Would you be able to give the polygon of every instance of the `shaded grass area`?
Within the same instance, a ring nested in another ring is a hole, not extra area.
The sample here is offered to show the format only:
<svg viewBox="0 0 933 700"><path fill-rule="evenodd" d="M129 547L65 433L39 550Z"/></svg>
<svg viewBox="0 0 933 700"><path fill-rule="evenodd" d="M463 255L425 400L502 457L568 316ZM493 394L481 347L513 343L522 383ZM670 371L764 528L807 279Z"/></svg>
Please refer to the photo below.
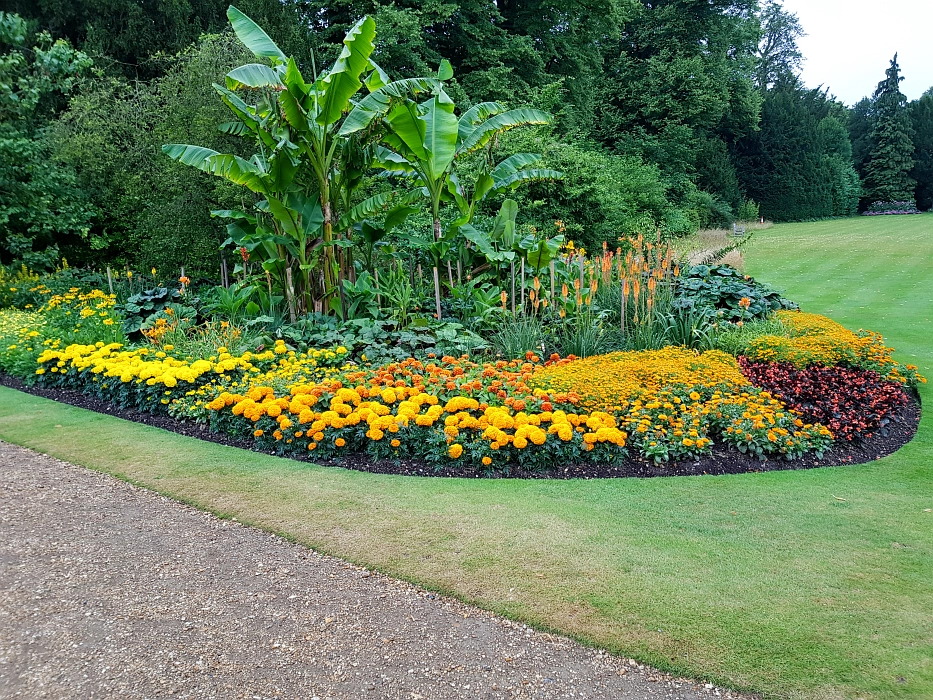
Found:
<svg viewBox="0 0 933 700"><path fill-rule="evenodd" d="M284 534L303 543L546 628L555 629L671 671L779 697L834 698L933 698L933 512L933 435L930 419L925 418L915 439L894 456L868 465L721 477L576 481L421 479L327 469L202 442L0 388L0 438L133 481L192 504ZM867 326L883 332L900 351L899 357L933 374L930 320L933 309L933 215L890 220L883 217L778 227L760 233L745 255L750 273L782 287L808 310L827 313L850 326Z"/></svg>

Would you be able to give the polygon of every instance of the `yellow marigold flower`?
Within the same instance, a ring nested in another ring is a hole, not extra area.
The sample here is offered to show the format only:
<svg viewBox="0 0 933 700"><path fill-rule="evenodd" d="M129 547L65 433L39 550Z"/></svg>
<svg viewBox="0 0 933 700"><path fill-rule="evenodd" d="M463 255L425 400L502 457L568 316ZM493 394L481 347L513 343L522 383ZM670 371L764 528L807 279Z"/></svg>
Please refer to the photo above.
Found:
<svg viewBox="0 0 933 700"><path fill-rule="evenodd" d="M400 446L401 442L397 439L393 439L390 443L392 447L396 448Z"/></svg>
<svg viewBox="0 0 933 700"><path fill-rule="evenodd" d="M264 431L260 429L258 429L253 432L254 437L261 437L264 433Z"/></svg>
<svg viewBox="0 0 933 700"><path fill-rule="evenodd" d="M339 437L335 439L334 444L338 447L343 447L347 444L344 438Z"/></svg>
<svg viewBox="0 0 933 700"><path fill-rule="evenodd" d="M482 459L482 463L484 466L488 466L492 463L492 459L488 456L484 456Z"/></svg>
<svg viewBox="0 0 933 700"><path fill-rule="evenodd" d="M463 451L463 446L458 443L453 443L448 449L448 453L451 458L457 459L462 455Z"/></svg>

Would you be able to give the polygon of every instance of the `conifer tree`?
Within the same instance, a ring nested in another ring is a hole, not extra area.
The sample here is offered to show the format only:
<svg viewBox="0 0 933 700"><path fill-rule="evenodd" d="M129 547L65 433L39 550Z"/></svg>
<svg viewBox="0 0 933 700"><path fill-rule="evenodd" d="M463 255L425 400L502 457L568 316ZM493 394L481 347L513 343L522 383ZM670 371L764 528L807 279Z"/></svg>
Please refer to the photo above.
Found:
<svg viewBox="0 0 933 700"><path fill-rule="evenodd" d="M885 80L880 82L872 98L874 106L874 120L870 138L871 146L869 159L865 169L865 190L868 202L877 201L901 201L913 199L915 182L909 175L914 166L914 146L912 140L912 128L905 95L898 88L902 79L896 53L887 71Z"/></svg>
<svg viewBox="0 0 933 700"><path fill-rule="evenodd" d="M915 165L911 175L916 181L916 200L918 208L925 209L933 208L933 86L923 96L910 104L909 109L913 124L914 133L913 140L915 148Z"/></svg>

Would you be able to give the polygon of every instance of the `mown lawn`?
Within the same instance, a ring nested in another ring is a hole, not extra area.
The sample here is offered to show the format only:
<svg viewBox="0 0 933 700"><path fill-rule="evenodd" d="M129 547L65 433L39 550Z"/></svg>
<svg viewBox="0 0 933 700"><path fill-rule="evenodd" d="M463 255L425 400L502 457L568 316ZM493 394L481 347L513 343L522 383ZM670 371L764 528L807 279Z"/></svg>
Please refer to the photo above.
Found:
<svg viewBox="0 0 933 700"><path fill-rule="evenodd" d="M319 549L682 674L783 698L933 698L933 512L933 423L926 417L915 440L894 456L865 466L720 477L550 482L543 481L423 479L372 475L312 466L204 443L2 389L0 393L0 437L149 487L195 505L276 531ZM748 272L782 287L809 310L828 314L852 327L868 326L886 334L903 359L933 376L933 215L778 226L760 233L746 253Z"/></svg>

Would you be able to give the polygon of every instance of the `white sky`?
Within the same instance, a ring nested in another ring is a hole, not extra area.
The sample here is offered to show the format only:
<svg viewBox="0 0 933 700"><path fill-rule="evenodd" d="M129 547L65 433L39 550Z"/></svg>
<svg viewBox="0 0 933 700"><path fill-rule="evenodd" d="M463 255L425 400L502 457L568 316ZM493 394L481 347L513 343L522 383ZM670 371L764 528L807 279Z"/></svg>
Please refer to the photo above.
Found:
<svg viewBox="0 0 933 700"><path fill-rule="evenodd" d="M802 77L807 87L816 87L821 84L837 97L850 106L865 96L871 96L896 51L903 79L901 90L911 101L933 86L933 0L783 0L783 8L798 15L806 36L798 42L804 57Z"/></svg>

